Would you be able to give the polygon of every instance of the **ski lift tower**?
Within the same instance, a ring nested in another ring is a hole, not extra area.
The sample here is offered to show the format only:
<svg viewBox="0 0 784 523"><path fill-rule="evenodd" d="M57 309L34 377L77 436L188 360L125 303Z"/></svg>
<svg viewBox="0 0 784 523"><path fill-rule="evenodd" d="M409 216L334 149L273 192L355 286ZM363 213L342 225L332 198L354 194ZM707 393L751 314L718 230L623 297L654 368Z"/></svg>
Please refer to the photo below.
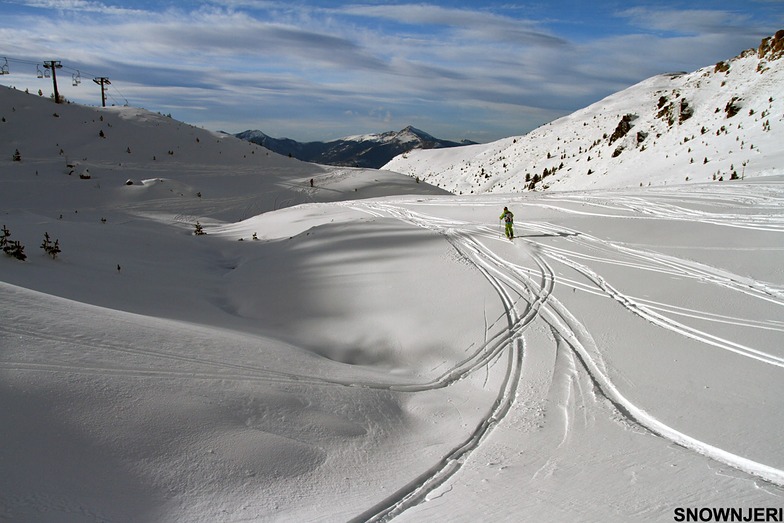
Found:
<svg viewBox="0 0 784 523"><path fill-rule="evenodd" d="M93 79L93 81L101 86L102 107L106 107L105 85L110 85L111 83L107 77L98 77Z"/></svg>
<svg viewBox="0 0 784 523"><path fill-rule="evenodd" d="M62 68L62 65L60 61L48 61L43 64L46 69L51 71L52 78L53 80L53 84L55 103L61 103L57 85L56 76L56 69Z"/></svg>

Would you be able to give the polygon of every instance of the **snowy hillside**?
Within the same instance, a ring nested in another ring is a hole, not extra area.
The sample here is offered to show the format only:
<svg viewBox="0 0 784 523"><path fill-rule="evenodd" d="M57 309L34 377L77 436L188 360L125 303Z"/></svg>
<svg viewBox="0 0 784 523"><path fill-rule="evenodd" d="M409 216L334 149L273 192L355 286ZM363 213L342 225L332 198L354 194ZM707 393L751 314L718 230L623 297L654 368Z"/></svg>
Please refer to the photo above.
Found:
<svg viewBox="0 0 784 523"><path fill-rule="evenodd" d="M494 143L465 147L455 151L414 151L394 158L384 168L414 176L458 194L518 192L528 189L574 190L727 180L733 177L754 177L784 173L784 149L781 145L784 133L784 62L781 51L784 46L784 30L763 42L759 49L746 51L737 57L690 73L666 74L649 79L523 136L507 138Z"/></svg>
<svg viewBox="0 0 784 523"><path fill-rule="evenodd" d="M32 204L35 208L58 209L58 213L78 211L81 202L112 202L117 197L130 201L148 198L152 195L169 198L182 217L239 219L277 208L305 202L342 199L427 190L399 174L378 171L319 166L280 156L258 146L230 136L197 128L145 110L129 107L91 108L69 104L53 104L47 99L0 87L0 143L4 144L3 158L10 161L17 150L21 161L8 163L9 172L42 177L40 184L46 188ZM216 214L210 213L211 203L229 197L234 202ZM331 187L331 191L313 189L308 184L312 177L316 186Z"/></svg>
<svg viewBox="0 0 784 523"><path fill-rule="evenodd" d="M255 145L133 108L99 109L68 105L3 88L0 103L0 362L0 520L18 522L451 521L670 521L687 511L771 511L780 521L784 502L784 409L784 177L775 176L732 181L613 190L458 196L389 171L318 166L279 156ZM514 241L502 237L498 216L505 205L516 214Z"/></svg>

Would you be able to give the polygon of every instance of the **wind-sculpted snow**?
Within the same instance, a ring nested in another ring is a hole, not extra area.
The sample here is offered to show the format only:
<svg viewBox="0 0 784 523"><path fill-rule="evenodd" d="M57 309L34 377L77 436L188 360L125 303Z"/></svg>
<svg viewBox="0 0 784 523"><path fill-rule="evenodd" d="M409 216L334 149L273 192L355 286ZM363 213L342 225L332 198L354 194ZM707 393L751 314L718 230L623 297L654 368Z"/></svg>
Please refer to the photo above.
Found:
<svg viewBox="0 0 784 523"><path fill-rule="evenodd" d="M20 141L21 163L3 158L2 223L28 250L24 263L2 253L0 264L0 519L12 521L670 521L677 507L767 508L784 504L784 458L779 437L784 426L784 182L773 177L698 185L544 194L455 197L392 173L302 165L223 138L134 110L83 113L66 105L54 125L74 125L62 146L81 149L94 177L86 181L63 172L53 129L28 129L19 115L51 117L50 106L15 92L2 132ZM170 139L177 152L191 151L200 161L150 159L163 146L127 130L139 118L154 139ZM515 213L515 239L506 240L498 217L505 205ZM55 260L37 247L45 235L58 240L62 251ZM110 119L112 136L100 139L96 131ZM106 151L122 143L122 163Z"/></svg>

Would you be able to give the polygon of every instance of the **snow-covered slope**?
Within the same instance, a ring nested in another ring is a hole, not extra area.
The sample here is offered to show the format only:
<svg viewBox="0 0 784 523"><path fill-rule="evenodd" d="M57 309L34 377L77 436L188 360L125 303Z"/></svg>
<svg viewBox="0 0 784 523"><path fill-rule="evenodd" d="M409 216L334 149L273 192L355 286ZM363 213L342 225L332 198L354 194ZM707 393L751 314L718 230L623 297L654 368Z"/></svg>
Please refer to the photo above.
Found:
<svg viewBox="0 0 784 523"><path fill-rule="evenodd" d="M24 246L25 262L0 252L0 520L18 522L137 521L141 522L290 521L672 521L680 510L772 510L784 506L784 409L784 181L778 176L725 182L572 193L546 192L458 197L392 172L323 167L278 156L251 144L132 108L96 109L54 103L7 89L0 93L0 225ZM515 241L502 238L497 217L507 205L517 216ZM62 249L54 259L40 248L46 235Z"/></svg>
<svg viewBox="0 0 784 523"><path fill-rule="evenodd" d="M0 99L0 137L3 159L9 161L5 168L10 176L39 176L40 194L31 202L21 196L10 199L12 207L23 205L67 214L79 211L81 206L114 205L117 197L131 204L151 197L169 199L182 217L239 219L270 210L303 202L340 200L379 195L428 191L427 187L395 173L314 165L278 155L258 146L231 136L194 127L162 115L131 107L92 108L69 104L53 104L50 100L2 87ZM11 181L3 190L10 197L17 185ZM209 212L213 201L221 201L219 213ZM20 161L10 161L18 150ZM225 198L233 200L231 205L225 205Z"/></svg>
<svg viewBox="0 0 784 523"><path fill-rule="evenodd" d="M749 50L732 59L694 72L661 75L647 80L522 136L508 138L493 143L464 147L454 151L429 150L409 152L392 160L384 168L414 176L458 194L474 194L492 192L518 192L529 189L571 190L727 180L733 177L760 176L784 173L784 94L784 59L780 56L784 34L783 30L754 50Z"/></svg>

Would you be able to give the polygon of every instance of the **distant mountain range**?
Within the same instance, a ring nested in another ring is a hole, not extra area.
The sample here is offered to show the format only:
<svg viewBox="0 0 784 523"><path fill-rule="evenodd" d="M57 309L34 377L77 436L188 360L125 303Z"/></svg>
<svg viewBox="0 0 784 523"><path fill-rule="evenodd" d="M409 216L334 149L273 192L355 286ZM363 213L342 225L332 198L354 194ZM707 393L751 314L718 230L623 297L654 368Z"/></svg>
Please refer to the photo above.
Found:
<svg viewBox="0 0 784 523"><path fill-rule="evenodd" d="M239 138L262 146L274 152L304 161L326 165L379 168L397 156L415 149L431 149L448 148L476 144L470 141L455 142L436 138L409 125L400 131L392 131L379 134L371 134L351 136L328 142L299 142L286 138L273 138L258 130L249 130L234 135Z"/></svg>

